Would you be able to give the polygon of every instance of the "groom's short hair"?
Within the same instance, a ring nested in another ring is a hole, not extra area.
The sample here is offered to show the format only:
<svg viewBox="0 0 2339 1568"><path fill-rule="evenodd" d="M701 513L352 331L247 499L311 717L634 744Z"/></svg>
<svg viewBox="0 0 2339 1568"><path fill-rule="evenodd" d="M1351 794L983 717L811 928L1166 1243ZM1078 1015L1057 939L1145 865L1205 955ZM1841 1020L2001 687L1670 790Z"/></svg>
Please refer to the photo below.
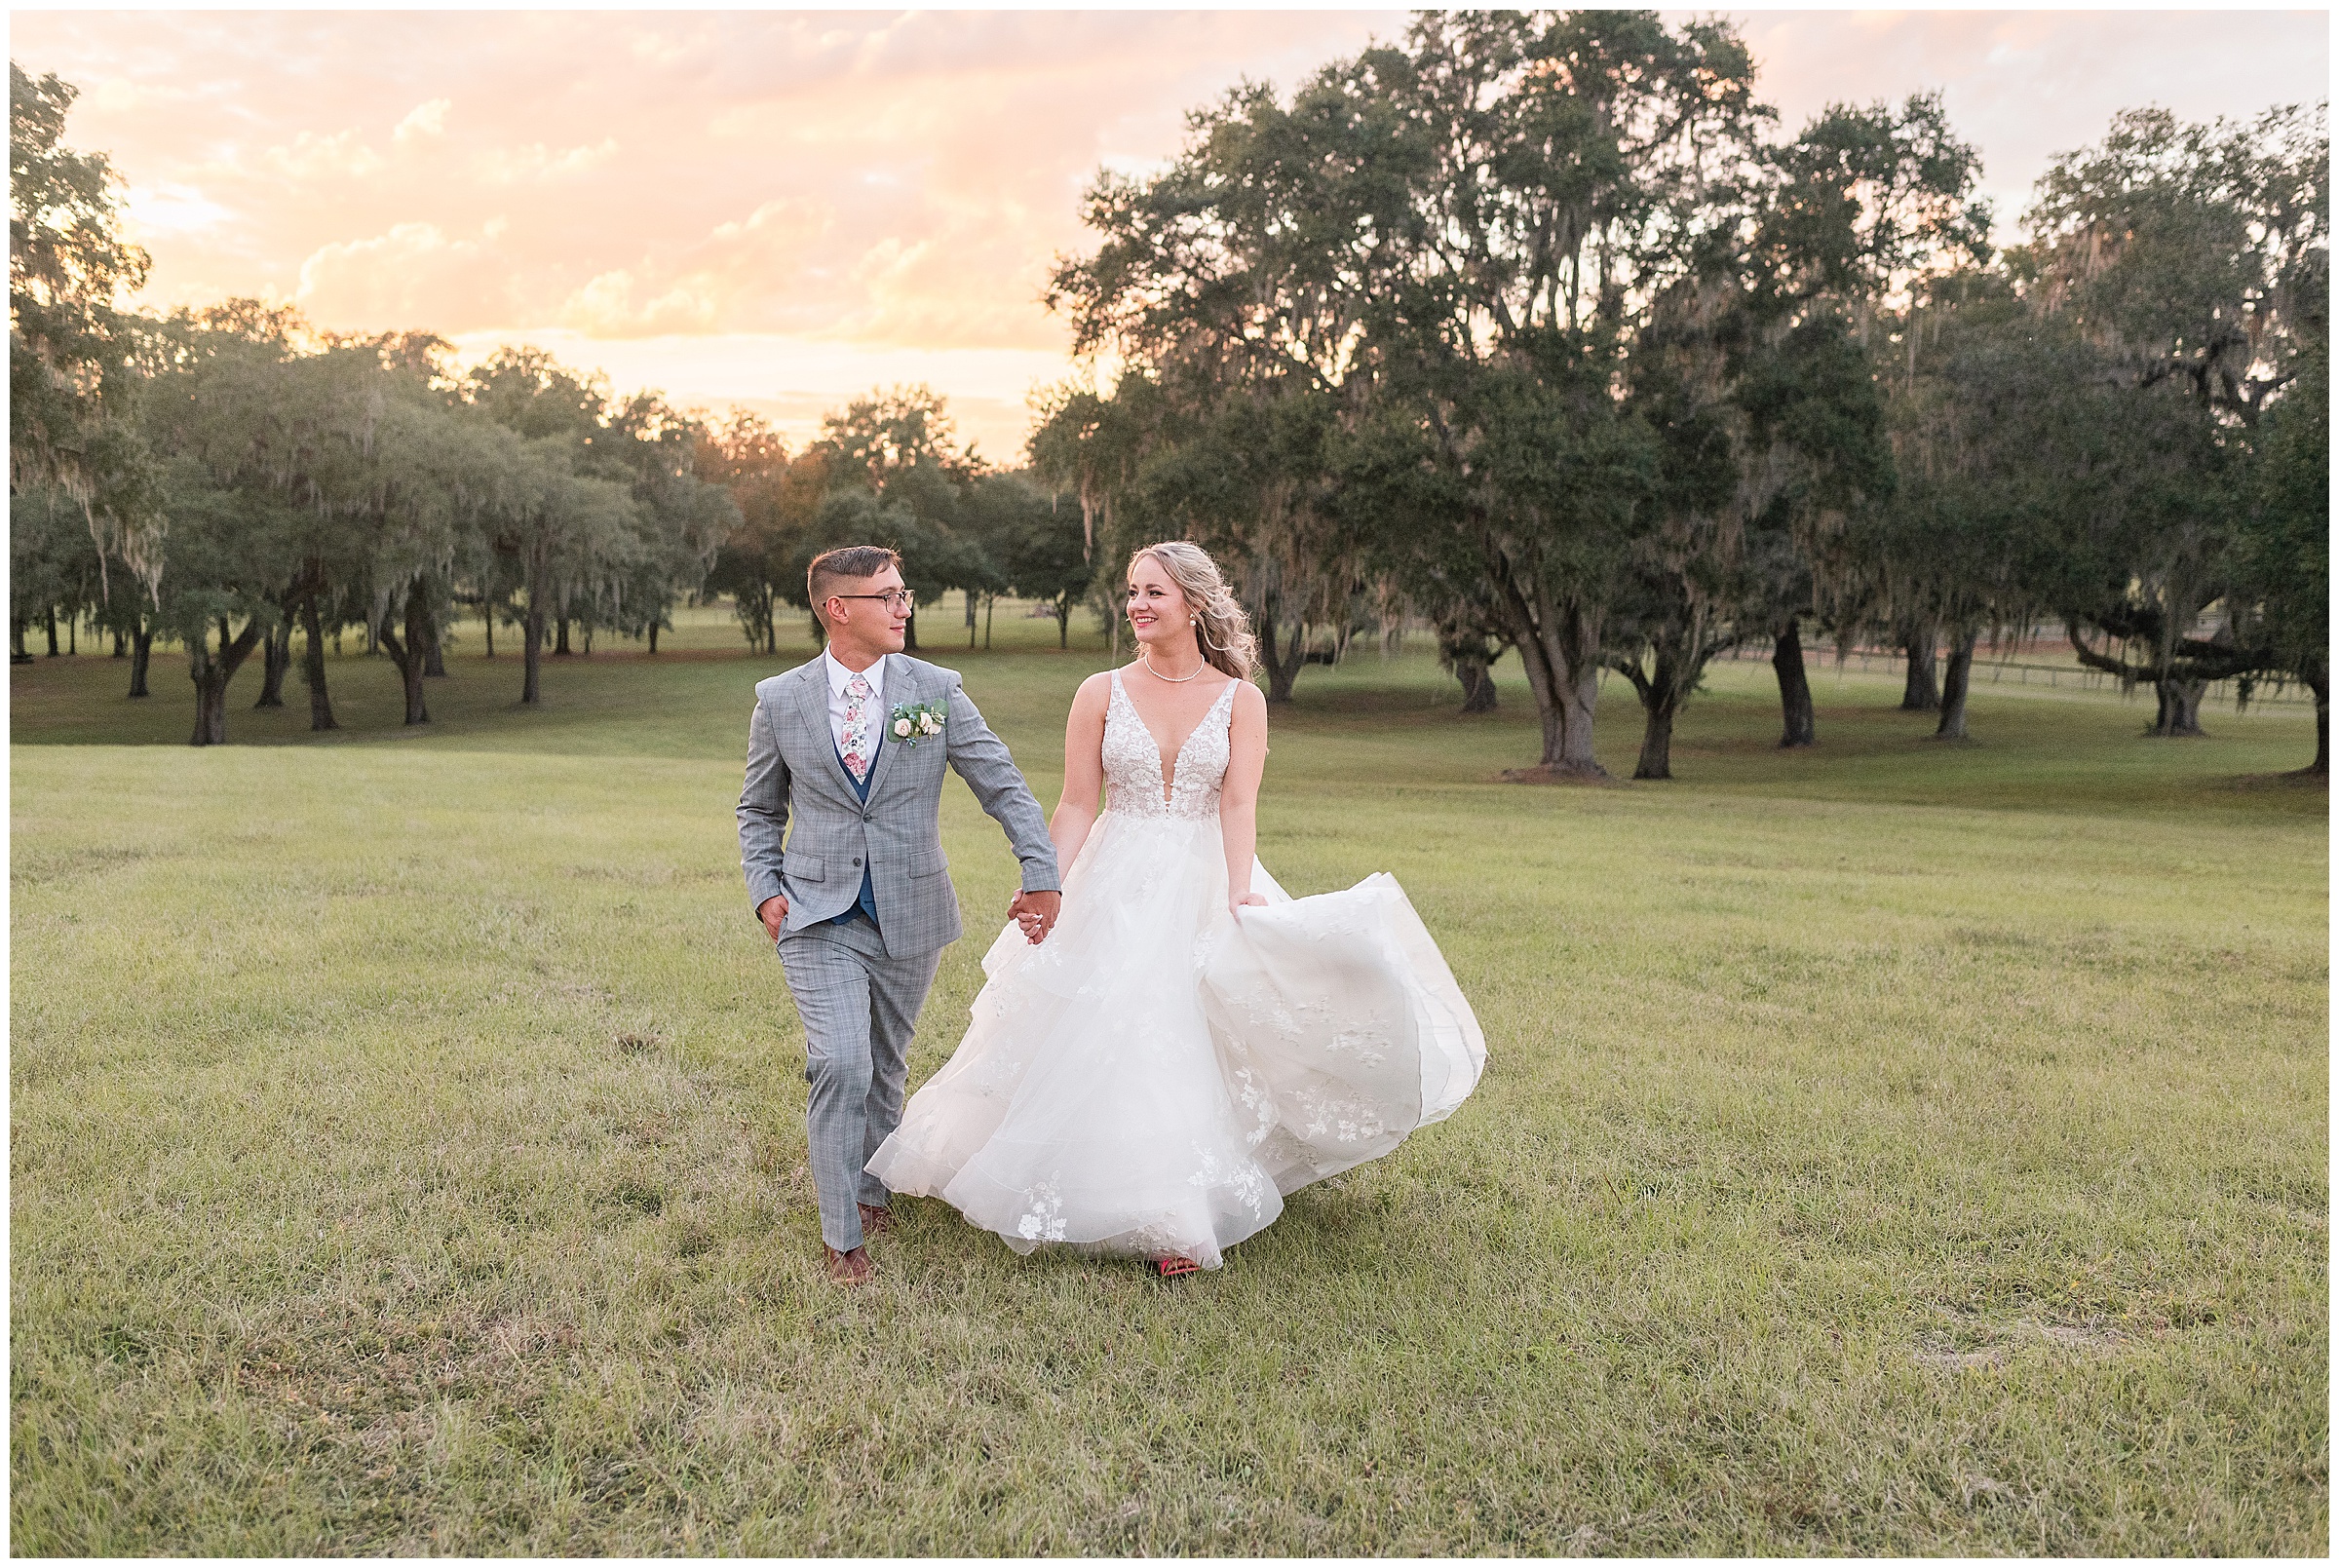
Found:
<svg viewBox="0 0 2339 1568"><path fill-rule="evenodd" d="M835 585L844 579L863 580L873 577L889 566L899 569L901 565L901 556L893 550L875 546L852 546L829 551L815 557L808 566L807 583L808 595L814 614L819 616L826 598L835 592Z"/></svg>

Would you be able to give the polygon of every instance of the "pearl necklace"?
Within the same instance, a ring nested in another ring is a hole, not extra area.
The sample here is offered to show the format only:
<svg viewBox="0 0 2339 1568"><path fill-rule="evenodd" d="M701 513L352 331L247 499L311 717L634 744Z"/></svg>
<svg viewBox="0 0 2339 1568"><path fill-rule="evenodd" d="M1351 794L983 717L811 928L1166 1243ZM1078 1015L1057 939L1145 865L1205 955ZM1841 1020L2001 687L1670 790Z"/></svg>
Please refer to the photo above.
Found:
<svg viewBox="0 0 2339 1568"><path fill-rule="evenodd" d="M1185 676L1179 677L1163 676L1151 664L1149 654L1140 652L1140 661L1154 677L1167 683L1182 683L1198 678L1208 665L1207 659L1196 670Z"/></svg>

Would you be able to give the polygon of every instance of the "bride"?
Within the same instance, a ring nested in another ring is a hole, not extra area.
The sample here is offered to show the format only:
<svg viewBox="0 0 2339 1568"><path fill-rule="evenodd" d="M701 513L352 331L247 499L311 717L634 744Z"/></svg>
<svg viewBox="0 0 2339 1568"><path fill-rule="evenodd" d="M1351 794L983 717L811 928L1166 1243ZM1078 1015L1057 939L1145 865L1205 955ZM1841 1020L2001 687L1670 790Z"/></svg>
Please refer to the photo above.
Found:
<svg viewBox="0 0 2339 1568"><path fill-rule="evenodd" d="M939 1197L1023 1254L1045 1243L1153 1260L1165 1276L1219 1267L1223 1250L1275 1221L1285 1194L1388 1152L1416 1128L1445 1118L1472 1090L1484 1064L1483 1035L1444 962L1394 879L1381 872L1346 891L1292 900L1254 859L1256 800L1266 753L1266 703L1248 679L1253 643L1246 617L1206 552L1174 541L1139 550L1129 566L1127 610L1139 657L1082 684L1068 717L1063 795L1050 824L1059 865L1068 866L1059 922L1038 946L1031 920L1005 928L982 961L987 979L955 1055L916 1095L867 1166L892 1192Z"/></svg>

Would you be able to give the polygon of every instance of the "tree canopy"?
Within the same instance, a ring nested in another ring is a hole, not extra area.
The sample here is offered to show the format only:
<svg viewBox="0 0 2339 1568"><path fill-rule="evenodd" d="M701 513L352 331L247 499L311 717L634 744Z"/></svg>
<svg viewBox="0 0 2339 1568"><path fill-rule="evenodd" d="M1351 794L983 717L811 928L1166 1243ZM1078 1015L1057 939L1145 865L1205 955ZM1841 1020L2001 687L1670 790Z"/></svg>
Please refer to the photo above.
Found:
<svg viewBox="0 0 2339 1568"><path fill-rule="evenodd" d="M1714 653L1754 640L1775 644L1788 746L1814 742L1803 630L1903 640L1930 679L1936 636L1950 638L1952 687L1938 733L1963 736L1963 682L1979 635L2057 619L2085 661L2161 691L2160 734L2187 733L2205 680L2313 664L2277 648L2268 548L2239 545L2292 515L2245 477L2293 447L2252 434L2302 383L2327 301L2327 142L2320 110L2279 109L2247 125L2186 126L2158 110L2120 115L2101 144L2061 155L2039 183L2022 245L1995 255L1976 151L1957 137L1937 95L1826 109L1790 134L1757 94L1751 57L1729 23L1627 12L1423 14L1400 41L1325 66L1287 96L1250 83L1195 111L1181 154L1156 175L1101 174L1088 196L1093 252L1058 262L1050 291L1083 356L1119 367L1109 394L1074 382L1047 401L1032 453L1116 552L1167 532L1202 541L1228 561L1260 627L1271 698L1286 698L1310 626L1345 629L1363 605L1399 602L1438 624L1441 647L1463 671L1515 649L1543 722L1538 776L1598 777L1591 741L1601 670L1622 672L1645 708L1639 777L1668 777L1670 722Z"/></svg>
<svg viewBox="0 0 2339 1568"><path fill-rule="evenodd" d="M918 385L850 399L797 450L752 413L714 419L511 345L465 371L430 331L323 334L287 307L237 299L165 316L131 307L148 260L122 237L113 169L64 140L73 88L12 68L11 363L12 643L94 621L129 644L137 696L156 636L187 649L202 745L223 738L226 682L256 652L274 704L302 631L313 726L334 727L323 641L351 627L396 665L417 725L460 613L519 632L521 703L541 702L543 663L614 635L657 644L675 605L727 595L750 650L772 656L814 555L844 543L893 546L924 606L960 591L971 641L981 606L1008 593L1046 602L1064 640L1084 599L1117 629L1114 563L1154 538L1194 538L1218 556L1253 615L1271 702L1362 628L1426 620L1474 710L1493 705L1489 665L1515 656L1541 721L1529 778L1600 778L1591 743L1603 675L1619 676L1642 709L1637 778L1670 778L1672 724L1719 653L1767 646L1779 676L1784 746L1818 743L1804 639L1877 638L1907 650L1906 705L1956 741L1979 641L2059 628L2081 663L2155 692L2154 735L2195 735L2210 681L2301 683L2315 692L2327 768L2327 130L2321 105L2201 125L2139 108L2049 164L2009 248L1994 251L1978 159L1934 96L1826 107L1799 129L1782 126L1731 23L1630 12L1422 13L1400 40L1325 65L1288 94L1248 82L1194 111L1180 152L1154 174L1101 173L1085 198L1093 249L1055 261L1047 289L1084 365L1039 398L1019 469L996 468L959 440L943 399Z"/></svg>

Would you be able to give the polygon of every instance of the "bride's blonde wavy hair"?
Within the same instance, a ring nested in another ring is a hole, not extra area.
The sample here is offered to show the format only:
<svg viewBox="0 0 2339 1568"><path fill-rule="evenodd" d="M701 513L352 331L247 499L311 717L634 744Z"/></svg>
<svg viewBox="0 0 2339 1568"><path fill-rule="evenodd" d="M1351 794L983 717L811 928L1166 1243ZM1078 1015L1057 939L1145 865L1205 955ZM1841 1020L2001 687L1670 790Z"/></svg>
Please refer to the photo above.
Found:
<svg viewBox="0 0 2339 1568"><path fill-rule="evenodd" d="M1247 614L1233 593L1215 562L1204 550L1189 541L1165 541L1136 550L1131 559L1131 570L1138 559L1151 557L1179 589L1197 618L1196 630L1199 648L1207 663L1239 680L1248 680L1255 662L1255 641Z"/></svg>

